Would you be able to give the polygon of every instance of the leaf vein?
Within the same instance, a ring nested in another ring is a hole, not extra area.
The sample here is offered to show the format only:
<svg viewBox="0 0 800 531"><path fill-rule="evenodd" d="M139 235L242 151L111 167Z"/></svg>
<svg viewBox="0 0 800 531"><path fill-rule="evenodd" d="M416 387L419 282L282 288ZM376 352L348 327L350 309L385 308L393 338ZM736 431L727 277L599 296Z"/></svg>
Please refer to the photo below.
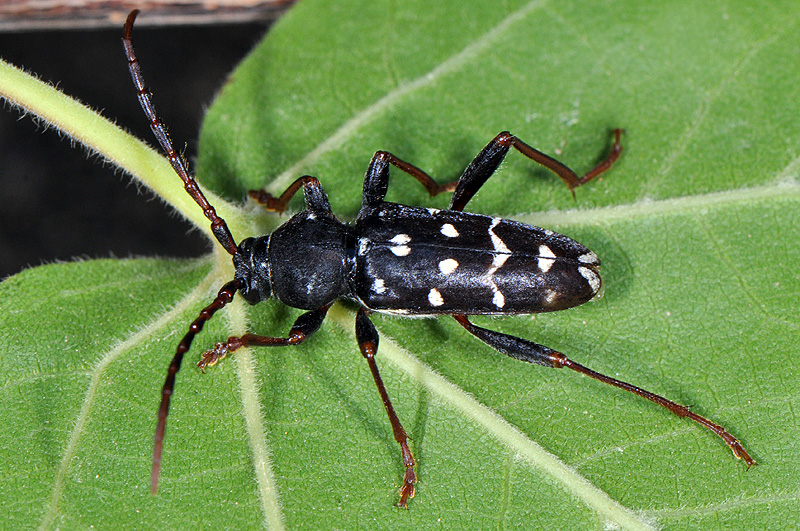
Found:
<svg viewBox="0 0 800 531"><path fill-rule="evenodd" d="M284 520L280 502L277 483L273 472L270 452L265 435L264 418L259 392L262 385L257 375L256 361L252 355L252 349L244 348L236 351L236 373L239 384L240 398L248 435L254 474L256 478L265 528L278 530L285 529ZM226 307L226 314L231 332L240 335L247 331L249 320L243 303L240 299Z"/></svg>
<svg viewBox="0 0 800 531"><path fill-rule="evenodd" d="M794 24L794 19L781 28L771 33L765 38L752 44L739 60L734 62L727 75L722 78L717 86L707 91L704 97L700 100L691 120L683 134L676 142L672 151L666 155L664 162L658 172L659 176L664 177L670 172L679 158L684 154L692 139L704 123L714 102L722 93L742 72L766 46L775 42ZM651 189L655 186L657 179L649 179L647 188ZM650 190L644 189L645 195Z"/></svg>
<svg viewBox="0 0 800 531"><path fill-rule="evenodd" d="M678 212L690 212L702 208L716 207L733 204L769 200L800 201L800 182L793 180L782 180L771 185L708 193L657 200L644 199L633 203L588 209L555 210L537 213L521 213L511 218L526 223L541 226L595 226L620 221L632 220Z"/></svg>
<svg viewBox="0 0 800 531"><path fill-rule="evenodd" d="M768 495L770 496L756 495L751 496L743 495L715 504L712 503L700 505L693 507L670 508L654 510L645 510L641 512L644 514L648 514L653 516L674 518L686 516L690 516L714 514L724 511L736 510L763 504L769 504L793 502L800 500L800 491L796 490L778 494Z"/></svg>
<svg viewBox="0 0 800 531"><path fill-rule="evenodd" d="M523 5L518 11L513 12L484 34L456 53L450 56L433 69L411 81L398 86L345 122L328 137L273 180L265 189L274 194L282 192L290 183L297 176L327 153L341 147L347 138L352 137L359 128L375 119L409 94L429 86L475 57L499 39L514 24L524 19L528 14L544 5L543 1L535 0Z"/></svg>
<svg viewBox="0 0 800 531"><path fill-rule="evenodd" d="M101 378L107 368L123 354L129 350L147 340L172 322L203 297L216 281L216 272L212 270L197 287L179 301L171 310L160 314L152 321L131 334L128 338L121 341L102 356L91 372L91 378L85 394L78 414L76 418L56 474L55 482L49 504L39 525L40 530L51 528L59 513L58 505L65 483L67 473L86 425L98 391L101 384ZM205 265L208 260L200 260L197 265Z"/></svg>

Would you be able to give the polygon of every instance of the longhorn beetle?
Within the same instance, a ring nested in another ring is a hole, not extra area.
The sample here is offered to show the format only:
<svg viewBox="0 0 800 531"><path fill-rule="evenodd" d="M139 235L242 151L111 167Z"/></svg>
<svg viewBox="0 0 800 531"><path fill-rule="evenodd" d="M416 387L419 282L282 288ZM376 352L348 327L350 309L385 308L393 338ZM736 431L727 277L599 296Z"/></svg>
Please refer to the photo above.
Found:
<svg viewBox="0 0 800 531"><path fill-rule="evenodd" d="M456 182L440 186L424 171L383 150L375 153L366 171L361 208L354 222L348 225L335 218L318 178L306 175L297 179L277 198L264 191L251 191L248 195L270 210L282 213L298 190L303 189L305 208L268 235L246 238L237 245L224 220L218 216L187 169L187 164L174 149L165 126L158 117L132 46L131 33L138 9L128 15L122 39L138 98L152 130L189 195L204 211L216 239L232 257L235 278L223 285L214 301L200 312L177 347L163 387L154 444L150 490L157 492L167 415L177 372L195 336L216 312L231 302L237 292L251 305L273 297L290 307L306 310L293 325L287 337L272 337L250 334L230 338L205 351L197 367L204 369L241 347L298 345L318 330L333 302L342 297L359 303L354 330L361 353L365 356L386 411L406 469L400 493L401 508L416 492L415 462L404 430L393 407L376 365L379 335L368 317L371 312L410 316L450 315L468 332L491 347L515 359L554 368L567 368L633 393L692 420L717 434L748 467L755 464L738 440L719 425L667 399L627 383L596 372L543 345L474 325L467 315L512 315L562 310L585 303L597 294L601 285L598 256L578 242L552 231L509 220L462 212L477 190L491 177L511 148L557 174L571 191L608 170L621 154L620 129L613 130L614 140L609 156L581 178L561 163L531 147L506 131L499 134L479 153ZM454 192L447 211L385 202L391 165L413 177L433 196L446 191Z"/></svg>

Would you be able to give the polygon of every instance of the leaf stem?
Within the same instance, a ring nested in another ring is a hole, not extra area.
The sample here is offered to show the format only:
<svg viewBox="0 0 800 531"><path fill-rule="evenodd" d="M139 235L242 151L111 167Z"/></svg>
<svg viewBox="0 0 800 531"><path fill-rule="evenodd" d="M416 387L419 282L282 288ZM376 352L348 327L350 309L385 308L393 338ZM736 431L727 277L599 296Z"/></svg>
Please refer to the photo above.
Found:
<svg viewBox="0 0 800 531"><path fill-rule="evenodd" d="M36 117L85 146L88 150L126 172L158 195L211 238L210 227L202 212L184 191L181 180L176 177L167 159L143 141L133 136L105 117L50 85L6 62L0 60L0 96L16 107ZM242 209L205 190L209 200L226 220L236 235L250 234L252 230ZM131 88L131 97L135 99L135 93Z"/></svg>

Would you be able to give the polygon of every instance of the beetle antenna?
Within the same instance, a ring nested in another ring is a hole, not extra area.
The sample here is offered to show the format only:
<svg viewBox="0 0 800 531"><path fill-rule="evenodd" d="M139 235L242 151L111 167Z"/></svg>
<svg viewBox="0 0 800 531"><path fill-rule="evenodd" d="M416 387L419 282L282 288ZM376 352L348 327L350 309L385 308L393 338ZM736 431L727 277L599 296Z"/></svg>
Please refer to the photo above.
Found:
<svg viewBox="0 0 800 531"><path fill-rule="evenodd" d="M234 295L243 285L243 280L236 279L227 283L220 289L216 298L209 306L205 307L191 324L188 331L179 344L175 355L170 364L167 377L162 390L162 397L158 412L158 422L154 439L154 448L151 473L151 493L156 495L161 467L161 461L165 431L171 396L174 390L175 380L176 375L180 368L184 355L189 349L194 338L202 329L204 325L215 313L233 300Z"/></svg>
<svg viewBox="0 0 800 531"><path fill-rule="evenodd" d="M144 112L150 122L150 126L161 147L166 154L174 170L184 183L184 187L187 192L202 209L205 215L211 222L211 230L217 240L229 254L234 255L238 253L237 246L229 229L224 219L218 216L214 208L207 200L193 177L189 174L186 163L180 154L175 150L165 125L157 115L152 99L152 95L144 81L139 63L134 51L131 39L132 28L139 10L134 10L128 15L124 28L124 34L122 40L128 62L129 71L137 91L137 96Z"/></svg>

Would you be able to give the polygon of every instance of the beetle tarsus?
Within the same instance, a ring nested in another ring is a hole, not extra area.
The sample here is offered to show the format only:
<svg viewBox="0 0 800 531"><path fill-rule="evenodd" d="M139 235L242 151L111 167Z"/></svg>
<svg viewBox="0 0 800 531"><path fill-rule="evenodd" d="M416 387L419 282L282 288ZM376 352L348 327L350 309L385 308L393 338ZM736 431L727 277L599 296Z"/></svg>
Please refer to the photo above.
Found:
<svg viewBox="0 0 800 531"><path fill-rule="evenodd" d="M407 501L415 496L416 484L417 479L412 465L408 465L404 476L403 485L400 490L401 497L398 503L398 507L407 508Z"/></svg>
<svg viewBox="0 0 800 531"><path fill-rule="evenodd" d="M748 467L755 465L756 461L750 457L741 443L722 426L702 416L690 411L688 407L678 404L661 396L620 380L615 379L592 370L565 357L563 366L607 384L623 389L655 403L669 410L681 418L687 418L704 427L721 438L729 447L736 458L744 460Z"/></svg>
<svg viewBox="0 0 800 531"><path fill-rule="evenodd" d="M738 439L733 438L731 441L724 439L731 449L735 457L742 460L746 463L748 470L753 466L758 464L746 451L743 446Z"/></svg>
<svg viewBox="0 0 800 531"><path fill-rule="evenodd" d="M206 367L213 366L219 361L227 356L230 351L226 343L217 342L213 348L205 351L202 356L201 360L197 365L203 373Z"/></svg>

